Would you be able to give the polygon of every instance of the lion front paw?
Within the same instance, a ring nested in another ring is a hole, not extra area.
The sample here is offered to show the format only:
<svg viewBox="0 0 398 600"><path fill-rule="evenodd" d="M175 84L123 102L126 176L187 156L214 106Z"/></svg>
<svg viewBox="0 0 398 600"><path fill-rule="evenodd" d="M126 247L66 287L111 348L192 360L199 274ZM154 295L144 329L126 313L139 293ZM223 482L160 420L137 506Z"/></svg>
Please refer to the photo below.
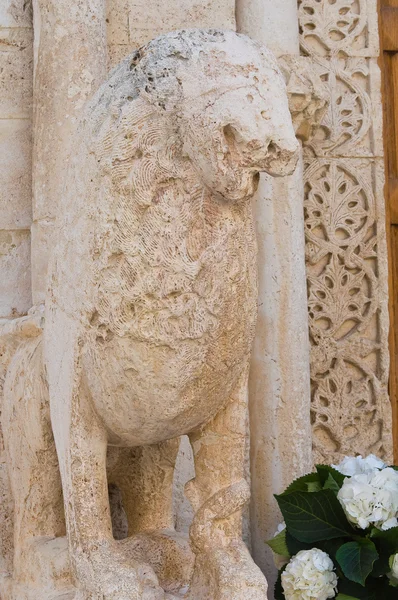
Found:
<svg viewBox="0 0 398 600"><path fill-rule="evenodd" d="M107 576L106 581L102 581L101 588L104 600L164 600L165 596L164 592L157 583L157 578L154 579L152 569L148 568L150 572L146 572L145 568L142 566L137 569L126 571L120 569L116 569L112 576Z"/></svg>
<svg viewBox="0 0 398 600"><path fill-rule="evenodd" d="M88 591L95 594L99 594L100 600L165 600L165 592L159 585L157 577L152 568L148 565L126 560L116 543L111 543L98 546L82 559L76 560L76 567L79 583Z"/></svg>
<svg viewBox="0 0 398 600"><path fill-rule="evenodd" d="M224 600L267 600L267 591L268 587L266 579L251 557L243 541L234 539L227 547L210 549L197 555L196 559L194 576L190 590L186 600Z"/></svg>

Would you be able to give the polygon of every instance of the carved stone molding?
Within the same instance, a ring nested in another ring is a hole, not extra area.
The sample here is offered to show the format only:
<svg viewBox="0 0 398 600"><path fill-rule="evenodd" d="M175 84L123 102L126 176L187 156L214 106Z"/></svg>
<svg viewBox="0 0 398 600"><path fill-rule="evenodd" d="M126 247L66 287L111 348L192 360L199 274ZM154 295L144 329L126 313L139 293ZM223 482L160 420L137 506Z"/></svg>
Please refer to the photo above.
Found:
<svg viewBox="0 0 398 600"><path fill-rule="evenodd" d="M307 249L308 296L310 329L312 347L311 362L312 384L312 421L314 429L314 443L317 459L330 460L330 454L368 453L373 452L387 458L390 450L390 421L387 391L388 371L385 338L386 331L383 326L384 310L383 297L385 293L379 279L378 225L374 186L378 167L362 159L317 159L310 163L305 173L305 209Z"/></svg>
<svg viewBox="0 0 398 600"><path fill-rule="evenodd" d="M310 58L291 55L284 55L279 60L279 65L286 81L289 103L289 107L296 135L301 141L305 142L313 138L323 119L328 106L329 100L328 90L315 68L315 62Z"/></svg>
<svg viewBox="0 0 398 600"><path fill-rule="evenodd" d="M374 56L378 51L377 8L377 0L298 0L299 17L301 40L301 46L305 54L351 56Z"/></svg>
<svg viewBox="0 0 398 600"><path fill-rule="evenodd" d="M377 53L377 8L374 0L298 0L302 55L311 61L313 72L323 83L329 98L329 105L318 127L314 127L308 140L304 142L305 170L305 216L309 319L311 345L312 407L311 416L313 427L315 460L325 462L336 460L342 455L373 452L388 460L392 451L391 428L391 411L387 392L388 365L387 259L384 225L384 215L380 75L375 57Z"/></svg>

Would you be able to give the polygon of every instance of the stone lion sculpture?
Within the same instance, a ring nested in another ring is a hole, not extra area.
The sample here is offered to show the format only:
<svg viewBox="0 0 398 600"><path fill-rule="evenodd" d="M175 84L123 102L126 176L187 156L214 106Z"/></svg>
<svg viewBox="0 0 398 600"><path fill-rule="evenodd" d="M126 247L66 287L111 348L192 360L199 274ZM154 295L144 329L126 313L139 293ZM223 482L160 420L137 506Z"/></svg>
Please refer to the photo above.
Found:
<svg viewBox="0 0 398 600"><path fill-rule="evenodd" d="M9 595L13 600L157 600L183 597L189 600L265 600L267 582L252 560L241 538L241 512L250 495L244 476L246 435L248 362L255 328L257 295L256 241L250 200L256 189L260 171L281 177L293 171L298 157L298 146L291 123L284 81L271 54L261 45L242 35L214 30L185 30L159 37L121 62L85 109L66 182L57 245L52 261L44 318L39 312L15 325L22 340L8 368L4 391L2 424L15 508L13 574ZM195 477L185 489L195 511L189 543L173 530L172 482L179 437L188 433L194 452ZM119 488L128 521L128 537L119 541L113 537L108 491L109 483ZM63 562L63 538L68 540L69 563Z"/></svg>

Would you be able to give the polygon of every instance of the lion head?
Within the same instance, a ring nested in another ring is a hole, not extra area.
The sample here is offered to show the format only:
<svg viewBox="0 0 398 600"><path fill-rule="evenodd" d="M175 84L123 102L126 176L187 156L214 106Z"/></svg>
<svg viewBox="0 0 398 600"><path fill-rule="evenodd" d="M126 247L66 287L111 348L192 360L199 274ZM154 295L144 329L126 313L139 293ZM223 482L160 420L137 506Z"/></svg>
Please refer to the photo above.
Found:
<svg viewBox="0 0 398 600"><path fill-rule="evenodd" d="M230 31L208 30L182 30L159 37L126 58L100 90L101 98L95 98L93 105L105 110L107 122L101 136L101 152L110 147L103 141L107 131L113 130L113 145L118 154L117 164L127 163L129 157L141 157L143 153L142 143L143 131L140 124L144 118L153 125L152 141L156 136L156 121L167 138L153 144L173 145L173 155L179 143L179 153L189 158L203 185L219 198L235 202L252 196L256 188L260 172L281 176L291 173L297 163L298 145L291 122L284 80L272 55L265 47L245 36Z"/></svg>

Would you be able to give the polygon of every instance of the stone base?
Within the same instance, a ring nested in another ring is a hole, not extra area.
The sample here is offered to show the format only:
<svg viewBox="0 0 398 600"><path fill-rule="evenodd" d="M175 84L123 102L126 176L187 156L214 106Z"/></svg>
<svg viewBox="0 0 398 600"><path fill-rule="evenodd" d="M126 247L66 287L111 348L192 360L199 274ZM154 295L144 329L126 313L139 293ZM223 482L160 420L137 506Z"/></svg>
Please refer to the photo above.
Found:
<svg viewBox="0 0 398 600"><path fill-rule="evenodd" d="M33 541L28 550L30 559L24 562L26 566L23 575L23 580L13 581L2 600L78 600L77 591L70 578L70 571L67 538L51 538L43 537Z"/></svg>
<svg viewBox="0 0 398 600"><path fill-rule="evenodd" d="M0 579L1 600L103 600L102 594L92 594L76 589L71 579L67 538L50 538L44 537L36 540L29 547L29 559L26 563L27 567L24 572L22 581L14 582L10 576ZM151 550L152 544L161 539L166 545L166 549L175 551L175 547L169 545L177 535L156 534L152 537L143 535L132 538L132 549L143 550L143 546L147 546L146 551ZM175 594L165 593L165 600L181 600L188 590L187 585ZM189 553L189 547L184 550Z"/></svg>

